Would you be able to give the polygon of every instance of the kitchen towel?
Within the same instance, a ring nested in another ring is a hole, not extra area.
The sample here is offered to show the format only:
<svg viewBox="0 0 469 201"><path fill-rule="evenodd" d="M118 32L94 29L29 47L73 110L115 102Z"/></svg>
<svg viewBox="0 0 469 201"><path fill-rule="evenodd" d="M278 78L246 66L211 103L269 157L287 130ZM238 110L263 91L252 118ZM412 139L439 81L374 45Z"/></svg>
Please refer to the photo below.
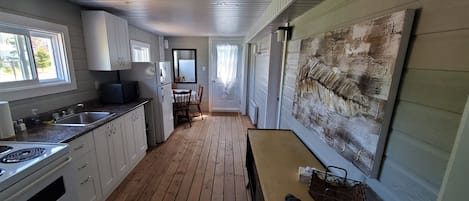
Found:
<svg viewBox="0 0 469 201"><path fill-rule="evenodd" d="M8 138L11 137L15 136L11 114L8 102L4 101L0 101L0 139Z"/></svg>

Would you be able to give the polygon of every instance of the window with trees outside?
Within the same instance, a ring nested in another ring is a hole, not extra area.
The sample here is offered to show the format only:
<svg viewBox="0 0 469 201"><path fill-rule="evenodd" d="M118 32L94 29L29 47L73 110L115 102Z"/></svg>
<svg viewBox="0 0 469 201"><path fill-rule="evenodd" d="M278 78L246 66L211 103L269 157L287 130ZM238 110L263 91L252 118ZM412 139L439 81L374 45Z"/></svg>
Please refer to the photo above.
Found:
<svg viewBox="0 0 469 201"><path fill-rule="evenodd" d="M76 89L76 85L73 72L73 65L71 58L68 31L66 26L26 17L0 12L0 99L5 100L15 100Z"/></svg>

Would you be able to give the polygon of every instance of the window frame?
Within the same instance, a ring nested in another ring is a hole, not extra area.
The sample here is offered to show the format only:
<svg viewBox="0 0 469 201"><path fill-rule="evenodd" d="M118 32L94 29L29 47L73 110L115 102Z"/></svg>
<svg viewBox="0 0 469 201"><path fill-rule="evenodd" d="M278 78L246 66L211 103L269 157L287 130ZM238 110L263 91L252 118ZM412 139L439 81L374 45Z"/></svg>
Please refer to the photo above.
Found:
<svg viewBox="0 0 469 201"><path fill-rule="evenodd" d="M62 53L65 53L63 46L64 44L62 38L62 34L52 33L44 31L31 31L30 34L31 37L46 38L51 40L51 46L53 47L52 52L57 75L57 78L53 79L40 79L39 77L39 73L37 73L37 76L39 83L48 83L61 82L69 80L71 78L69 78L66 70L64 70L64 66L66 66L66 61L64 61L66 57L67 56ZM36 70L37 72L37 67Z"/></svg>
<svg viewBox="0 0 469 201"><path fill-rule="evenodd" d="M6 82L0 84L0 100L12 101L52 94L69 91L77 89L77 87L70 42L70 38L67 26L28 17L2 12L0 12L0 29L4 32L11 33L7 30L16 30L20 32L14 34L23 33L21 34L27 37L27 49L31 67L32 75L33 80ZM48 35L54 37L56 37L57 41L52 40L52 46L54 46L54 62L60 62L62 68L56 73L62 75L61 79L57 79L39 80L39 78L35 64L32 45L31 44L31 37L37 34L43 36Z"/></svg>
<svg viewBox="0 0 469 201"><path fill-rule="evenodd" d="M22 63L29 63L29 69L31 72L31 77L26 80L18 81L13 81L5 83L0 83L0 90L4 87L20 86L25 85L29 85L34 83L34 77L37 77L34 65L36 64L32 61L33 59L31 42L32 41L28 40L29 35L28 31L21 29L13 27L11 27L0 24L0 30L5 33L13 34L18 35L25 37L25 41L26 50L22 50L23 51L18 54L22 54L26 53L24 51L28 54L29 61L26 62L24 58L20 56L20 59Z"/></svg>
<svg viewBox="0 0 469 201"><path fill-rule="evenodd" d="M151 53L151 45L148 43L136 40L130 40L130 46L131 58L132 62L152 62ZM136 61L135 59L136 55L134 55L134 47L148 48L148 61Z"/></svg>

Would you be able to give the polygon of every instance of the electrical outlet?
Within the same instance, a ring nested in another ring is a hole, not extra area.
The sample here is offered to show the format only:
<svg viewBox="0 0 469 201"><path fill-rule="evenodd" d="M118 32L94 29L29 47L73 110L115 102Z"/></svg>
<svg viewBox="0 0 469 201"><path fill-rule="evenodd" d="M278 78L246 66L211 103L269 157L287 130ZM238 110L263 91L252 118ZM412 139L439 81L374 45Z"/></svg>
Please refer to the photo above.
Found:
<svg viewBox="0 0 469 201"><path fill-rule="evenodd" d="M99 85L100 85L99 81L95 80L94 82L94 86L97 91L99 89Z"/></svg>

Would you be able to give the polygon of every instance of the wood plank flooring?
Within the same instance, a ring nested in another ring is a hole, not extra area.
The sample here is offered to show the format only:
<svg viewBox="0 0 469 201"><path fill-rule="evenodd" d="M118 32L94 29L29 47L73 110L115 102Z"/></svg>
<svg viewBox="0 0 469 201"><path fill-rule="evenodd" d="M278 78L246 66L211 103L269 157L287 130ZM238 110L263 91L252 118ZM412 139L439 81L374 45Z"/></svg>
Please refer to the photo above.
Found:
<svg viewBox="0 0 469 201"><path fill-rule="evenodd" d="M248 117L233 113L213 113L201 119L195 117L191 129L182 125L177 127L168 141L148 151L146 156L124 180L109 197L107 201L211 201L251 201L246 185L248 181L245 167L246 133L247 128L252 127Z"/></svg>

